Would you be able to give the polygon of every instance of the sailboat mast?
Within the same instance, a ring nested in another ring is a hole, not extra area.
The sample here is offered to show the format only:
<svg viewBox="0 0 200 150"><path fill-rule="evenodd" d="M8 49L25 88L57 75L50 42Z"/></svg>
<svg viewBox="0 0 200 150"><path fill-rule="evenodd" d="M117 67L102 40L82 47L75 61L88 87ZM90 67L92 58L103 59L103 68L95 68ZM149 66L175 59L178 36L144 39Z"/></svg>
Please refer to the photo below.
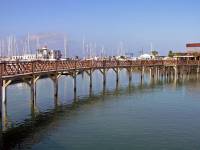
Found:
<svg viewBox="0 0 200 150"><path fill-rule="evenodd" d="M7 56L9 57L10 56L9 51L10 53L10 36L8 36L7 41Z"/></svg>
<svg viewBox="0 0 200 150"><path fill-rule="evenodd" d="M14 53L13 51L14 55L17 55L17 51L16 47L17 47L16 37L14 35L13 38L13 47Z"/></svg>
<svg viewBox="0 0 200 150"><path fill-rule="evenodd" d="M86 47L86 55L87 59L88 57L89 53L88 55L89 51L89 46L87 42Z"/></svg>
<svg viewBox="0 0 200 150"><path fill-rule="evenodd" d="M82 43L82 47L83 57L85 57L85 39L83 37Z"/></svg>
<svg viewBox="0 0 200 150"><path fill-rule="evenodd" d="M93 49L94 53L93 51L95 57L96 55L97 57L97 52L96 47L97 49L96 41L94 44L94 51Z"/></svg>
<svg viewBox="0 0 200 150"><path fill-rule="evenodd" d="M40 47L39 35L38 37L37 35L36 42L36 46L38 50Z"/></svg>
<svg viewBox="0 0 200 150"><path fill-rule="evenodd" d="M92 43L90 43L89 46L89 58L93 57L92 56Z"/></svg>
<svg viewBox="0 0 200 150"><path fill-rule="evenodd" d="M30 52L30 39L29 34L28 32L27 39L27 50L29 54Z"/></svg>
<svg viewBox="0 0 200 150"><path fill-rule="evenodd" d="M120 55L122 56L124 54L123 49L123 42L120 42Z"/></svg>
<svg viewBox="0 0 200 150"><path fill-rule="evenodd" d="M0 40L0 57L2 57L2 54L1 56L2 52L2 40Z"/></svg>
<svg viewBox="0 0 200 150"><path fill-rule="evenodd" d="M151 42L150 46L151 54L153 50L153 46Z"/></svg>
<svg viewBox="0 0 200 150"><path fill-rule="evenodd" d="M4 42L2 38L1 40L1 57L3 56L4 46Z"/></svg>
<svg viewBox="0 0 200 150"><path fill-rule="evenodd" d="M64 55L66 59L67 56L67 39L65 35L64 40Z"/></svg>
<svg viewBox="0 0 200 150"><path fill-rule="evenodd" d="M104 44L101 49L101 57L104 57Z"/></svg>

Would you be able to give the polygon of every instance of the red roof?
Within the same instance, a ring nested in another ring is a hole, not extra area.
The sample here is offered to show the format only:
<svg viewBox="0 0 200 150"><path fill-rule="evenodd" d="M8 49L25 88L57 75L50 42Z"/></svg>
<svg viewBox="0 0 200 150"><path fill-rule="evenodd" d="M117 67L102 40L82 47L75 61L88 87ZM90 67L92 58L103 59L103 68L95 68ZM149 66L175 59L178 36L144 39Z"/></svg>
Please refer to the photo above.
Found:
<svg viewBox="0 0 200 150"><path fill-rule="evenodd" d="M187 46L185 47L200 47L200 43L189 43L185 45Z"/></svg>

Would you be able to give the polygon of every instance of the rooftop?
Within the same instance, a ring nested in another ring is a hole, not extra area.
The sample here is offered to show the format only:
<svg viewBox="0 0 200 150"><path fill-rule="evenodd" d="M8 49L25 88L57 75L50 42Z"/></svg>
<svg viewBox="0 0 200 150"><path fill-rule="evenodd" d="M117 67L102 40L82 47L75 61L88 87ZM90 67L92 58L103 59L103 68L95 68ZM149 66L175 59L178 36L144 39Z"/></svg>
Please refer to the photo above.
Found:
<svg viewBox="0 0 200 150"><path fill-rule="evenodd" d="M186 47L200 47L200 43L188 43L187 42Z"/></svg>

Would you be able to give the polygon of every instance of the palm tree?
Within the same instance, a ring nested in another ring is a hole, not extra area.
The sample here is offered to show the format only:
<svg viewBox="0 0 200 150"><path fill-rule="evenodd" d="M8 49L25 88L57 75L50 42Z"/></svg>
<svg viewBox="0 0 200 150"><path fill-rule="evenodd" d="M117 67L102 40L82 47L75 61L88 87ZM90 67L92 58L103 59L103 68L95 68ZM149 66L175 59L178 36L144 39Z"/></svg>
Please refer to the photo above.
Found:
<svg viewBox="0 0 200 150"><path fill-rule="evenodd" d="M152 53L152 55L157 56L158 55L158 51L154 50L150 53Z"/></svg>
<svg viewBox="0 0 200 150"><path fill-rule="evenodd" d="M173 51L171 49L168 53L168 57L173 57L174 55Z"/></svg>

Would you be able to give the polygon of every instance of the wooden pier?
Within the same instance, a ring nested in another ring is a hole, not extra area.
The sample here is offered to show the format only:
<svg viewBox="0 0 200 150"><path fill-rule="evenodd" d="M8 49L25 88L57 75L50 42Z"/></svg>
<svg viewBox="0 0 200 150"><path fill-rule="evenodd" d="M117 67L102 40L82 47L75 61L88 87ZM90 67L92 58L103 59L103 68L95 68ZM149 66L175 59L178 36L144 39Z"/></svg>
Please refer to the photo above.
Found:
<svg viewBox="0 0 200 150"><path fill-rule="evenodd" d="M171 77L173 76L175 80L184 75L185 74L196 73L198 77L199 72L199 68L200 60L189 60L185 61L175 60L129 60L122 61L112 60L68 60L46 61L36 61L25 61L3 62L0 63L0 111L2 120L5 118L4 115L6 113L7 93L7 87L11 84L21 82L25 82L30 87L31 99L31 103L34 107L36 103L36 96L37 92L36 89L37 81L42 78L50 78L54 86L54 90L55 104L58 97L58 79L63 75L72 77L74 83L72 88L74 89L74 97L76 97L77 87L77 75L84 72L89 76L89 87L92 91L92 75L95 70L99 70L103 77L102 85L105 89L106 83L106 74L109 69L111 69L115 72L116 76L116 86L119 81L119 73L121 69L127 69L129 84L132 79L132 72L136 71L141 73L141 80L142 82L145 73L149 73L150 78Z"/></svg>

